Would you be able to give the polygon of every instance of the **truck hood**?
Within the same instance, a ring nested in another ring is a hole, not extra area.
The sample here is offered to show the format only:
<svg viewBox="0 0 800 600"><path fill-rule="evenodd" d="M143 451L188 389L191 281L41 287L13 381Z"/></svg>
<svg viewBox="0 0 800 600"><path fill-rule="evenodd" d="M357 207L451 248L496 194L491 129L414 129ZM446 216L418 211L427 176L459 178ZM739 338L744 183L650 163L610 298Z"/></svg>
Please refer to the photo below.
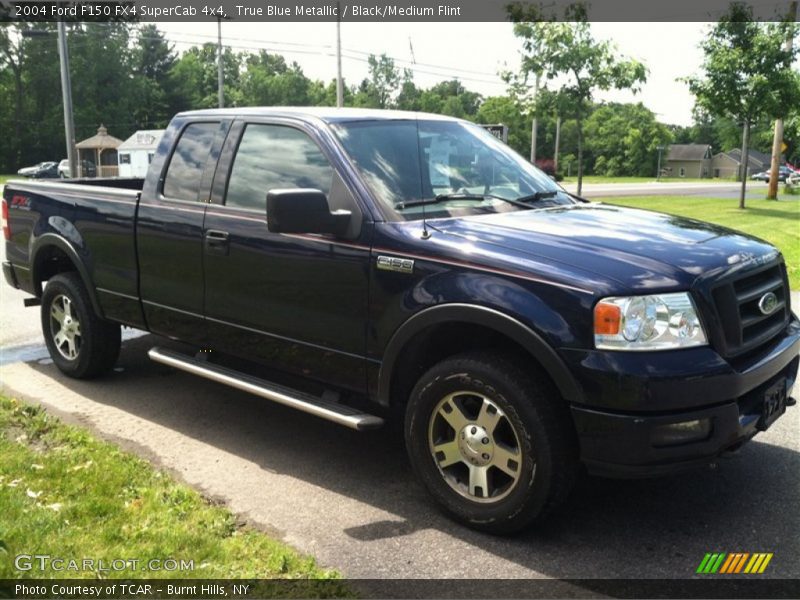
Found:
<svg viewBox="0 0 800 600"><path fill-rule="evenodd" d="M598 283L598 279L612 279L627 289L640 289L688 287L698 276L724 272L754 260L760 263L777 255L777 250L766 242L720 226L672 215L600 204L586 204L535 210L513 212L437 221L434 226L444 234L460 238L497 256L499 247L504 248L518 267L526 263L569 267L576 274L583 271L586 281Z"/></svg>

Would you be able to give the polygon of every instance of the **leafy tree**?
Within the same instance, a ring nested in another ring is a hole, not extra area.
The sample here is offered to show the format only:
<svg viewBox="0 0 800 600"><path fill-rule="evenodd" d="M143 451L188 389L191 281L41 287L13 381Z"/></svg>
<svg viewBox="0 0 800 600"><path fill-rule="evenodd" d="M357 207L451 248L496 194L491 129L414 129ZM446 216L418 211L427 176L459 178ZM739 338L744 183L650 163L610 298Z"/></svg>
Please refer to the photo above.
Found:
<svg viewBox="0 0 800 600"><path fill-rule="evenodd" d="M508 145L523 155L530 146L531 119L529 114L521 108L519 104L514 98L507 96L488 97L481 105L474 119L479 123L486 124L503 124L509 127Z"/></svg>
<svg viewBox="0 0 800 600"><path fill-rule="evenodd" d="M282 56L268 53L263 50L256 55L250 55L245 60L245 69L241 77L241 92L243 105L269 106L274 105L311 105L310 96L311 81L305 76L297 63L287 64Z"/></svg>
<svg viewBox="0 0 800 600"><path fill-rule="evenodd" d="M356 106L385 109L393 107L393 99L401 83L401 75L393 60L384 53L377 57L371 54L368 58L369 77L362 81L354 99Z"/></svg>
<svg viewBox="0 0 800 600"><path fill-rule="evenodd" d="M440 113L463 118L473 118L477 111L481 101L481 96L477 93L467 90L459 80L455 79L436 83L428 92L441 98Z"/></svg>
<svg viewBox="0 0 800 600"><path fill-rule="evenodd" d="M724 116L713 116L697 105L693 113L693 124L687 127L670 126L674 138L673 143L697 143L711 145L713 153L725 152L741 147L741 128L734 119ZM750 146L768 154L771 150L772 136L772 125L767 119L751 124L750 137Z"/></svg>
<svg viewBox="0 0 800 600"><path fill-rule="evenodd" d="M182 54L172 70L182 110L217 107L218 103L217 90L218 86L217 47L215 43L206 43L199 47L192 47ZM241 104L242 97L240 89L240 71L242 56L228 48L223 49L223 69L224 93L227 106L236 106Z"/></svg>
<svg viewBox="0 0 800 600"><path fill-rule="evenodd" d="M611 176L650 176L655 174L657 169L657 148L671 142L672 135L666 126L657 122L654 113L640 103L634 104L609 103L597 107L585 122L587 159L588 164L594 166L593 170L595 174Z"/></svg>
<svg viewBox="0 0 800 600"><path fill-rule="evenodd" d="M177 58L173 48L154 24L145 24L140 29L133 52L133 71L139 93L134 112L138 128L164 128L173 114L179 110L178 101L174 93L172 71Z"/></svg>
<svg viewBox="0 0 800 600"><path fill-rule="evenodd" d="M581 194L583 173L583 125L592 105L593 94L598 90L621 89L638 90L638 86L646 80L646 69L640 62L619 57L611 42L595 40L584 15L576 14L581 20L574 22L549 22L516 20L527 15L511 11L511 17L515 19L514 34L522 40L523 52L521 69L515 78L518 87L528 81L531 75L539 75L547 81L557 80L559 88L555 93L555 107L562 118L571 118L576 121L577 129L578 194Z"/></svg>
<svg viewBox="0 0 800 600"><path fill-rule="evenodd" d="M797 110L784 121L784 139L787 144L787 150L785 153L786 160L791 163L796 167L800 167L800 110Z"/></svg>
<svg viewBox="0 0 800 600"><path fill-rule="evenodd" d="M317 80L309 82L309 104L315 106L336 106L337 100L336 80L332 79L327 85L322 81ZM345 107L353 104L353 91L343 81L343 97Z"/></svg>
<svg viewBox="0 0 800 600"><path fill-rule="evenodd" d="M422 92L415 84L413 80L413 75L412 71L408 69L404 69L403 76L396 104L397 108L403 110L416 111L420 111L420 100Z"/></svg>
<svg viewBox="0 0 800 600"><path fill-rule="evenodd" d="M703 75L686 79L698 105L713 115L729 117L742 127L742 165L747 165L751 125L765 118L784 118L792 108L800 105L800 76L790 68L798 49L788 50L783 46L787 35L797 35L797 26L794 22L772 23L761 23L753 21L752 9L745 4L734 3L727 14L712 28L702 45L704 54ZM746 170L742 168L739 207L745 209Z"/></svg>
<svg viewBox="0 0 800 600"><path fill-rule="evenodd" d="M3 23L0 27L0 106L13 106L13 112L7 111L0 112L0 129L8 132L13 131L14 139L19 141L22 136L22 122L24 96L23 81L23 62L24 58L23 41L20 26ZM13 165L20 164L22 159L20 144L9 145L4 143L0 149L0 163Z"/></svg>

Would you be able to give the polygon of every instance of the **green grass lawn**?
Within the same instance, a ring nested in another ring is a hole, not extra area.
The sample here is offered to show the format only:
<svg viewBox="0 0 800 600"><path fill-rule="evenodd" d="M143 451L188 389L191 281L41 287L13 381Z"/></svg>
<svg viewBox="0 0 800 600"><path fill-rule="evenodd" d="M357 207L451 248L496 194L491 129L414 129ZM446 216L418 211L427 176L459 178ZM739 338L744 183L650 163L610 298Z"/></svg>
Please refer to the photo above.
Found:
<svg viewBox="0 0 800 600"><path fill-rule="evenodd" d="M605 198L602 202L663 212L688 217L729 227L761 238L771 243L780 249L784 255L790 279L790 285L793 290L800 290L800 198L777 201L769 201L761 199L747 199L745 211L738 208L738 199L722 199L674 196L650 196L648 197L629 197Z"/></svg>
<svg viewBox="0 0 800 600"><path fill-rule="evenodd" d="M145 461L91 436L85 430L63 424L40 408L0 395L0 579L55 577L286 579L298 579L304 582L276 585L269 595L324 595L345 596L350 594L336 572L319 568L312 559L252 528L241 525L228 509L210 504L200 494L153 467ZM19 554L45 554L55 557L103 560L108 568L114 559L139 559L139 565L128 564L123 570L77 572L72 570L17 571L13 559ZM150 559L193 561L192 569L146 570Z"/></svg>
<svg viewBox="0 0 800 600"><path fill-rule="evenodd" d="M2 185L6 183L9 179L21 177L14 174L0 174L0 185Z"/></svg>

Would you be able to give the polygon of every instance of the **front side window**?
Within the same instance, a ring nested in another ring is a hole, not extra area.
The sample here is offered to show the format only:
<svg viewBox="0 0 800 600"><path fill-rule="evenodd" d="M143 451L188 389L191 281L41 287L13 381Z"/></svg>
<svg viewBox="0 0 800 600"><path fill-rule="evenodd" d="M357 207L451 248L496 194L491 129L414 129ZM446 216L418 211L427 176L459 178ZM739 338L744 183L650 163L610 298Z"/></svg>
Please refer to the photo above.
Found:
<svg viewBox="0 0 800 600"><path fill-rule="evenodd" d="M435 217L510 211L574 203L567 194L552 180L483 128L465 122L444 120L386 120L344 122L333 125L334 131L376 198L386 209L387 214L399 220L420 219L423 213Z"/></svg>
<svg viewBox="0 0 800 600"><path fill-rule="evenodd" d="M248 124L242 136L230 174L225 205L262 211L266 208L266 194L273 189L300 188L318 189L328 196L332 183L333 171L328 161L314 141L302 131L286 126L262 124Z"/></svg>
<svg viewBox="0 0 800 600"><path fill-rule="evenodd" d="M216 122L191 123L184 130L175 148L165 177L163 193L166 198L190 201L197 201L203 172L220 124Z"/></svg>

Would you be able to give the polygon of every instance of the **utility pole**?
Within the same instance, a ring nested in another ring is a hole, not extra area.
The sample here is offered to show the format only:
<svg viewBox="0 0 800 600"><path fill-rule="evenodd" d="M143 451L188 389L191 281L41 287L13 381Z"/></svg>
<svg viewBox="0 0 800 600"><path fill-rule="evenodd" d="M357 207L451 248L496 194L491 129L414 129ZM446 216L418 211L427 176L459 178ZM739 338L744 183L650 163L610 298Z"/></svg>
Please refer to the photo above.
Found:
<svg viewBox="0 0 800 600"><path fill-rule="evenodd" d="M538 97L541 75L542 74L538 73L536 75L534 91L534 112L532 121L531 138L531 145L530 160L531 164L535 164L536 158L537 130L537 120L535 110L535 103Z"/></svg>
<svg viewBox="0 0 800 600"><path fill-rule="evenodd" d="M661 170L662 153L666 146L660 145L657 148L658 152L657 171L657 181L660 181L661 171Z"/></svg>
<svg viewBox="0 0 800 600"><path fill-rule="evenodd" d="M224 108L224 89L223 85L224 81L223 68L223 49L222 42L221 23L222 17L220 14L217 18L218 22L218 42L217 46L218 62L218 104L219 108Z"/></svg>
<svg viewBox="0 0 800 600"><path fill-rule="evenodd" d="M779 118L775 120L771 160L767 199L773 200L777 200L778 182L778 177L783 140L783 120ZM792 24L796 21L797 17L798 2L795 0L791 3L787 19L788 23ZM793 45L793 38L791 30L790 30L785 43L785 51L791 52ZM788 64L784 68L791 68Z"/></svg>
<svg viewBox="0 0 800 600"><path fill-rule="evenodd" d="M67 156L69 164L70 173L70 177L76 177L78 174L78 163L76 154L74 124L68 50L66 39L65 23L60 19L57 24L58 38L58 48L60 67L65 132Z"/></svg>
<svg viewBox="0 0 800 600"><path fill-rule="evenodd" d="M561 119L560 115L557 115L556 124L555 138L554 149L554 165L553 167L556 174L558 173L559 151L560 147L560 137Z"/></svg>
<svg viewBox="0 0 800 600"><path fill-rule="evenodd" d="M342 61L341 50L341 7L339 2L337 2L336 38L337 77L336 80L336 97L337 107L343 107L344 98L343 97Z"/></svg>

